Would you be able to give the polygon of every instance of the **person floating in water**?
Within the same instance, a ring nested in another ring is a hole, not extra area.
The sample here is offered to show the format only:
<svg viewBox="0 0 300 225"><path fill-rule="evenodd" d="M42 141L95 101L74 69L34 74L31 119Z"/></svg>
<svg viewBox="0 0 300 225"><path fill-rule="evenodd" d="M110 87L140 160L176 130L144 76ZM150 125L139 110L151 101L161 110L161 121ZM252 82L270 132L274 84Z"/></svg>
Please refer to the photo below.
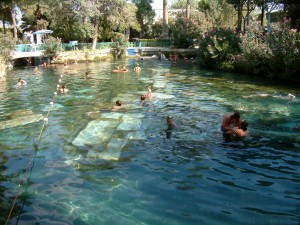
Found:
<svg viewBox="0 0 300 225"><path fill-rule="evenodd" d="M19 78L17 84L19 86L28 84L27 83L27 82L21 78Z"/></svg>
<svg viewBox="0 0 300 225"><path fill-rule="evenodd" d="M115 106L114 105L112 110L114 111L117 111L123 109L122 104L123 103L119 100L117 100Z"/></svg>
<svg viewBox="0 0 300 225"><path fill-rule="evenodd" d="M61 89L60 87L60 92L63 93L67 93L69 91L65 85L62 85Z"/></svg>
<svg viewBox="0 0 300 225"><path fill-rule="evenodd" d="M159 49L157 57L158 57L158 60L161 60L162 58L162 53L160 49Z"/></svg>

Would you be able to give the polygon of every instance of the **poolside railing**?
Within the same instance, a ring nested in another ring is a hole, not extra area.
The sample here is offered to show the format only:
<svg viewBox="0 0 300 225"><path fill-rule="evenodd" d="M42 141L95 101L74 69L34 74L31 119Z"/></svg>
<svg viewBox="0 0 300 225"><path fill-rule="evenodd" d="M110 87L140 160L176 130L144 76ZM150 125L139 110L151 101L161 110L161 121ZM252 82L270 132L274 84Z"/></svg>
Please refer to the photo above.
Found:
<svg viewBox="0 0 300 225"><path fill-rule="evenodd" d="M139 48L144 47L170 47L172 43L168 40L160 40L142 39L144 40L140 40L133 42L128 42L128 47L135 47ZM61 46L61 51L65 51L80 50L92 49L92 43L81 43L71 44L75 42L71 42L69 43L62 43ZM44 50L44 44L18 44L16 48L17 53L18 52L35 52ZM111 48L111 46L112 42L100 42L96 44L96 49L104 49Z"/></svg>

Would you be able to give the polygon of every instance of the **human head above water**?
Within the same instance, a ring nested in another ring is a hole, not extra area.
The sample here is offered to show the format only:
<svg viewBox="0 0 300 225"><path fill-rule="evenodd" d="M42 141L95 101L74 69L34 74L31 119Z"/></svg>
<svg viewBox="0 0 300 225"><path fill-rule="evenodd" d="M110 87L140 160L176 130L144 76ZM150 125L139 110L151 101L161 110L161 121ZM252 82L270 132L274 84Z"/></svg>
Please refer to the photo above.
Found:
<svg viewBox="0 0 300 225"><path fill-rule="evenodd" d="M121 106L122 104L120 100L117 100L116 103L117 106Z"/></svg>
<svg viewBox="0 0 300 225"><path fill-rule="evenodd" d="M240 129L244 130L245 131L246 131L248 126L248 122L246 120L242 120L244 121L241 121L240 125Z"/></svg>
<svg viewBox="0 0 300 225"><path fill-rule="evenodd" d="M234 112L232 116L234 119L240 119L240 113L238 112Z"/></svg>
<svg viewBox="0 0 300 225"><path fill-rule="evenodd" d="M145 96L143 95L141 95L140 99L143 100L145 100Z"/></svg>

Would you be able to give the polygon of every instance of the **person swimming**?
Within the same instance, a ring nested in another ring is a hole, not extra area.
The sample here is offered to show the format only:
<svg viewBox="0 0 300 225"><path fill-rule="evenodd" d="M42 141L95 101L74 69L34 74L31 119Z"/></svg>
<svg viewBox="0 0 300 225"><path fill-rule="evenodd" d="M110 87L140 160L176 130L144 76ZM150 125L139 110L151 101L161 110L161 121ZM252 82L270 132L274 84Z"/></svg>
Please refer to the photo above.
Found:
<svg viewBox="0 0 300 225"><path fill-rule="evenodd" d="M118 99L113 107L114 108L111 110L116 111L123 109L122 104L123 103L119 100Z"/></svg>
<svg viewBox="0 0 300 225"><path fill-rule="evenodd" d="M140 72L141 70L141 68L137 62L136 65L134 69L134 72Z"/></svg>
<svg viewBox="0 0 300 225"><path fill-rule="evenodd" d="M69 91L65 85L62 85L61 89L60 87L60 92L63 93L67 93Z"/></svg>
<svg viewBox="0 0 300 225"><path fill-rule="evenodd" d="M28 83L26 81L21 78L19 78L17 84L17 85L21 86L19 85L25 85Z"/></svg>
<svg viewBox="0 0 300 225"><path fill-rule="evenodd" d="M116 68L112 71L115 72L120 72L120 71L119 67L114 67Z"/></svg>

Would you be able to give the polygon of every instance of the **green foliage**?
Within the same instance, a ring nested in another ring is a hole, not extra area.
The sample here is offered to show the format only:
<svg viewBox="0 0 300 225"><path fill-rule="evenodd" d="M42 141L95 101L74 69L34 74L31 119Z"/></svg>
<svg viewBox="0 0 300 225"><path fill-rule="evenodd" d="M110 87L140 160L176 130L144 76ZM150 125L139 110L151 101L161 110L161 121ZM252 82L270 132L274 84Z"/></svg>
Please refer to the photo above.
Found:
<svg viewBox="0 0 300 225"><path fill-rule="evenodd" d="M171 4L171 8L174 9L182 9L186 8L186 6L187 0L173 0ZM190 0L190 4L192 8L197 8L199 0Z"/></svg>
<svg viewBox="0 0 300 225"><path fill-rule="evenodd" d="M124 34L120 33L116 33L115 32L113 41L114 41L111 45L111 46L114 50L112 51L114 59L118 58L122 58L126 57L128 44L127 39L127 38Z"/></svg>
<svg viewBox="0 0 300 225"><path fill-rule="evenodd" d="M270 59L270 52L268 47L265 41L266 37L263 31L263 27L258 24L260 23L255 23L257 24L252 24L252 28L251 32L246 32L243 36L242 34L240 35L241 41L240 47L243 54L246 58L249 65L255 73L267 73L268 71L268 63Z"/></svg>
<svg viewBox="0 0 300 225"><path fill-rule="evenodd" d="M152 25L154 21L155 13L155 12L152 8L151 3L153 3L153 1L151 0L132 0L132 2L136 5L137 9L136 15L138 23L139 23L141 32L141 37L151 37L152 29Z"/></svg>
<svg viewBox="0 0 300 225"><path fill-rule="evenodd" d="M16 44L11 33L4 34L0 33L0 61L4 61L2 62L6 65L10 65L9 64L11 60L12 59L11 54L16 48Z"/></svg>
<svg viewBox="0 0 300 225"><path fill-rule="evenodd" d="M203 32L202 27L193 19L188 19L182 16L178 16L175 22L170 25L170 32L171 32L174 43L173 42L174 47L183 48L189 48L193 47L197 43Z"/></svg>
<svg viewBox="0 0 300 225"><path fill-rule="evenodd" d="M206 32L205 35L200 42L200 46L199 53L198 57L201 64L207 66L215 66L221 69L232 69L234 62L234 55L240 52L239 43L240 43L240 39L236 34L234 30L226 28L213 28L210 32Z"/></svg>
<svg viewBox="0 0 300 225"><path fill-rule="evenodd" d="M61 49L61 40L59 38L55 38L50 36L49 38L45 39L44 46L44 50L43 54L46 56L51 57L55 57L57 54Z"/></svg>
<svg viewBox="0 0 300 225"><path fill-rule="evenodd" d="M262 26L261 28L259 24L254 24L251 31L241 36L241 46L242 52L246 58L248 63L252 66L253 72L262 74L267 73L278 77L295 76L299 72L300 58L300 36L299 32L295 29L290 29L289 22L290 21L286 21L282 23L281 22L281 26L272 26L272 32L264 35Z"/></svg>

